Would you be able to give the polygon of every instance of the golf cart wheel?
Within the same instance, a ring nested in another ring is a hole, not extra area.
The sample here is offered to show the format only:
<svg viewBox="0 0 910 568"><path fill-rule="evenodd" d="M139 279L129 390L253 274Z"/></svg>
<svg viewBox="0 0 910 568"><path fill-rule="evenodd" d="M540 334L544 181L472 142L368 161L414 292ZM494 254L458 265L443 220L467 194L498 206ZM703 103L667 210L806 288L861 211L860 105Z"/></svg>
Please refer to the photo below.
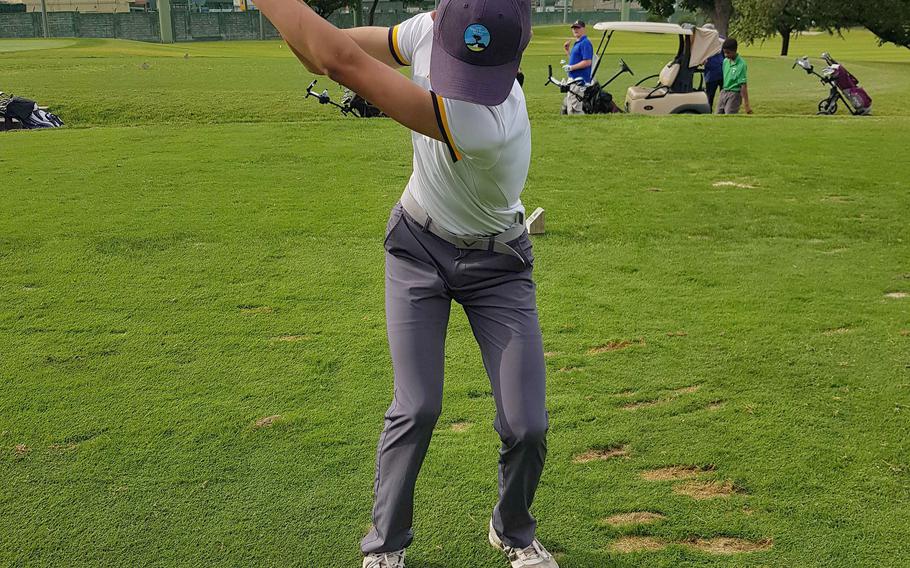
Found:
<svg viewBox="0 0 910 568"><path fill-rule="evenodd" d="M821 101L820 102L818 108L818 115L834 115L837 111L837 101L835 100L826 99Z"/></svg>

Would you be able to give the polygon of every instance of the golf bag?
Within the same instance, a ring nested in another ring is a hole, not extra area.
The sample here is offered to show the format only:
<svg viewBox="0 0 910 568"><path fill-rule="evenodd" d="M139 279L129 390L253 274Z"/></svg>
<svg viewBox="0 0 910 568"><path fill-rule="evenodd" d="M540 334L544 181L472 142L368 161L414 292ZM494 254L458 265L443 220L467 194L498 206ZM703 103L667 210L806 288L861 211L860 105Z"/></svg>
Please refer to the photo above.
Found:
<svg viewBox="0 0 910 568"><path fill-rule="evenodd" d="M859 84L858 79L837 62L830 66L831 73L831 77L836 87L842 91L843 95L852 105L856 110L858 114L865 114L871 111L872 99L865 90Z"/></svg>
<svg viewBox="0 0 910 568"><path fill-rule="evenodd" d="M830 88L828 97L820 101L818 105L818 115L834 115L838 109L838 103L842 102L853 115L870 115L872 108L872 100L868 93L859 84L859 80L831 57L829 53L825 52L821 55L828 65L821 74L815 71L807 56L800 58L794 63L793 68L800 67L808 74L818 77L822 84Z"/></svg>
<svg viewBox="0 0 910 568"><path fill-rule="evenodd" d="M621 113L622 111L614 102L613 96L602 88L596 81L586 87L584 93L582 100L582 107L584 114L598 114Z"/></svg>
<svg viewBox="0 0 910 568"><path fill-rule="evenodd" d="M350 110L347 111L361 118L368 118L385 117L384 113L379 109L357 94L349 91L342 100L342 104Z"/></svg>
<svg viewBox="0 0 910 568"><path fill-rule="evenodd" d="M57 116L38 107L37 102L20 97L9 97L4 99L0 99L0 114L5 120L8 126L14 124L11 119L15 119L21 124L21 128L29 129L61 127L64 123Z"/></svg>

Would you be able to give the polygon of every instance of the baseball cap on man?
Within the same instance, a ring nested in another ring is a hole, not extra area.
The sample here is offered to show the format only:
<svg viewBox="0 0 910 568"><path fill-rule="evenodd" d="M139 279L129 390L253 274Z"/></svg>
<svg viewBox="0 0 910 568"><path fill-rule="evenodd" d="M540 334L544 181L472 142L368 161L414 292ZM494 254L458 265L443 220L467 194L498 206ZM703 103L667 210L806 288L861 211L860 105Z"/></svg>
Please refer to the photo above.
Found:
<svg viewBox="0 0 910 568"><path fill-rule="evenodd" d="M585 22L581 20L577 20L569 27L574 28L585 28L586 26Z"/></svg>
<svg viewBox="0 0 910 568"><path fill-rule="evenodd" d="M530 0L441 0L435 17L430 70L430 81L434 92L443 97L489 106L499 105L507 98L515 81L522 54L530 39L531 29Z"/></svg>

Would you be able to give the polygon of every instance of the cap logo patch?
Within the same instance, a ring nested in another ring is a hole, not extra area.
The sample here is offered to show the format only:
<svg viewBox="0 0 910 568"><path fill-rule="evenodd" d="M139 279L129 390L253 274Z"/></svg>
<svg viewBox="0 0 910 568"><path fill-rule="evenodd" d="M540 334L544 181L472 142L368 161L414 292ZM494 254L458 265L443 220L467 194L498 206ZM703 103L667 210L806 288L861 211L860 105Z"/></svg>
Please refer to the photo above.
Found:
<svg viewBox="0 0 910 568"><path fill-rule="evenodd" d="M491 37L488 29L482 24L475 23L470 25L465 29L464 38L465 44L468 49L474 52L483 52L489 45Z"/></svg>

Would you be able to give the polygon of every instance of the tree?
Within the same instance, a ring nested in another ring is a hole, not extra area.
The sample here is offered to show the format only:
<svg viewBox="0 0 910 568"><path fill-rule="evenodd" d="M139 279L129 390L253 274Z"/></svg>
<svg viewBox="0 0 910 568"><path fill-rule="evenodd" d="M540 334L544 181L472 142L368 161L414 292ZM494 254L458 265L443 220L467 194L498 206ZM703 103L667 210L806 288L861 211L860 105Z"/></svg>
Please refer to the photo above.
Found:
<svg viewBox="0 0 910 568"><path fill-rule="evenodd" d="M891 43L910 48L910 0L735 0L737 18L733 27L745 40L754 40L780 33L784 40L783 56L787 54L790 33L802 31L811 26L834 32L857 26L865 27L874 33L881 43Z"/></svg>
<svg viewBox="0 0 910 568"><path fill-rule="evenodd" d="M825 26L817 19L821 14L812 15L816 0L735 0L736 17L732 26L734 35L740 40L751 42L780 34L782 41L781 56L788 56L791 36L807 30L813 26Z"/></svg>
<svg viewBox="0 0 910 568"><path fill-rule="evenodd" d="M379 0L373 0L369 12L368 22L367 25L372 26L374 25L375 12L379 2Z"/></svg>
<svg viewBox="0 0 910 568"><path fill-rule="evenodd" d="M638 0L643 9L667 19L674 14L677 5L683 9L700 12L709 18L714 24L721 35L727 35L729 30L729 24L734 13L733 0Z"/></svg>
<svg viewBox="0 0 910 568"><path fill-rule="evenodd" d="M334 12L349 3L348 0L309 0L307 3L316 13L324 18L328 18Z"/></svg>
<svg viewBox="0 0 910 568"><path fill-rule="evenodd" d="M910 0L830 0L831 5L844 4L843 8L847 18L846 24L857 22L873 32L879 39L881 43L892 43L910 49Z"/></svg>

